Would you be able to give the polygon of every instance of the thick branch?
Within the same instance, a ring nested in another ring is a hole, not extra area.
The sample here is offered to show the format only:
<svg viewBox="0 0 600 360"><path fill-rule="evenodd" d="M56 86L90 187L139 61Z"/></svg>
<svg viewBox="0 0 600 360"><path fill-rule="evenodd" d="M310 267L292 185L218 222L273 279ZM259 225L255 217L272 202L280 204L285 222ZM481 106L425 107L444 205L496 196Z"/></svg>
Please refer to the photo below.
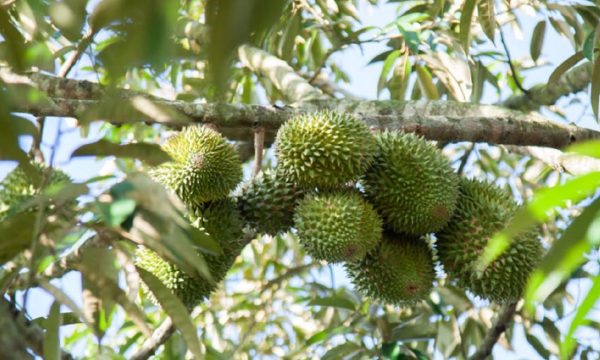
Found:
<svg viewBox="0 0 600 360"><path fill-rule="evenodd" d="M160 100L152 102L159 106L176 110L178 114L184 115L192 121L200 123L214 123L227 136L234 140L253 140L254 128L260 126L265 128L267 142L272 141L278 127L291 117L301 112L310 112L322 109L328 109L346 113L353 113L373 128L381 130L387 129L418 133L428 139L446 142L468 141L494 144L547 146L560 149L575 142L592 139L600 139L600 132L571 125L562 124L548 120L534 113L527 114L491 105L480 105L447 101L364 101L342 100L317 100L301 103L294 107L276 108L271 106L236 104L197 104L179 101ZM183 117L173 117L168 114L151 118L144 114L124 111L128 106L133 109L126 99L121 107L111 102L111 108L98 112L99 100L78 100L54 99L54 103L41 103L17 106L13 111L43 115L62 116L93 120L104 118L113 123L149 122L179 126L185 124Z"/></svg>
<svg viewBox="0 0 600 360"><path fill-rule="evenodd" d="M469 360L484 360L491 355L494 346L502 334L506 331L507 327L512 320L516 309L517 302L506 305L498 317L495 323L489 331L481 345L475 353Z"/></svg>
<svg viewBox="0 0 600 360"><path fill-rule="evenodd" d="M247 67L256 73L270 80L278 90L282 92L287 99L291 102L297 102L315 99L322 99L324 96L321 91L309 84L309 82L296 73L286 62L278 58L263 50L247 45L242 45L238 50L239 57L243 65Z"/></svg>
<svg viewBox="0 0 600 360"><path fill-rule="evenodd" d="M555 104L558 99L564 96L581 91L590 84L592 72L592 62L587 62L571 69L561 76L557 82L540 84L529 89L527 93L519 95L513 96L504 101L502 105L509 108L526 112L536 110L541 106L546 105L546 106Z"/></svg>

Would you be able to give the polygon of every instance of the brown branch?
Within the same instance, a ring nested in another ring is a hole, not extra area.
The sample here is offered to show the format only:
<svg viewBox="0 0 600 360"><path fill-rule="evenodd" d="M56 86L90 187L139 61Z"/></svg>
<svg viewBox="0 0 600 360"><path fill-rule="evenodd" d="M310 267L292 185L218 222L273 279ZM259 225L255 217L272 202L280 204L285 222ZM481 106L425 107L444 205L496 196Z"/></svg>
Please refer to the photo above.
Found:
<svg viewBox="0 0 600 360"><path fill-rule="evenodd" d="M262 126L255 129L254 140L255 161L253 171L253 178L261 171L265 139L265 130Z"/></svg>
<svg viewBox="0 0 600 360"><path fill-rule="evenodd" d="M499 314L497 320L487 334L482 343L470 360L484 360L491 355L494 346L500 337L506 330L508 326L512 321L515 313L517 302L507 304Z"/></svg>
<svg viewBox="0 0 600 360"><path fill-rule="evenodd" d="M396 130L416 133L428 139L446 142L463 141L525 146L544 146L560 149L579 141L594 139L600 139L600 132L567 124L550 121L535 113L527 114L493 105L480 105L447 101L389 101L317 100L301 103L294 107L276 108L270 106L220 103L202 104L165 100L151 102L157 106L175 110L174 114L150 117L132 107L132 101L126 99L116 103L111 101L111 108L99 108L100 102L93 100L54 99L54 101L34 104L17 104L13 110L39 115L75 117L89 121L106 118L113 124L140 122L157 123L173 126L181 126L191 122L216 124L224 135L233 140L248 140L253 138L255 126L264 126L267 144L272 141L279 126L292 117L302 112L312 112L325 109L354 114L376 130Z"/></svg>
<svg viewBox="0 0 600 360"><path fill-rule="evenodd" d="M143 360L147 359L152 356L161 345L168 340L168 338L175 332L175 327L172 322L171 318L167 318L153 333L143 344L141 348L130 358L133 360Z"/></svg>
<svg viewBox="0 0 600 360"><path fill-rule="evenodd" d="M24 316L22 312L15 308L4 298L0 296L0 327L3 331L0 331L0 349L2 349L2 359L34 359L28 352L29 349L41 357L43 355L44 341L44 332L41 328L27 320ZM61 359L67 360L73 358L70 354L61 350Z"/></svg>

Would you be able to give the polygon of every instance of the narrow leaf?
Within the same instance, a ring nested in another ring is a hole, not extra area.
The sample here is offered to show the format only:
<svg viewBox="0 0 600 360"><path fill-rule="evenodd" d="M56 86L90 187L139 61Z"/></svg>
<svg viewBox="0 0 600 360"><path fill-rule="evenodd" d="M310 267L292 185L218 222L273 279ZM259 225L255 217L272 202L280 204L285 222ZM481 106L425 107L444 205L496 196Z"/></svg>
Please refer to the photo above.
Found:
<svg viewBox="0 0 600 360"><path fill-rule="evenodd" d="M479 21L482 27L484 32L489 39L494 43L495 36L496 20L495 15L494 4L494 0L478 0L477 5L478 9Z"/></svg>
<svg viewBox="0 0 600 360"><path fill-rule="evenodd" d="M592 107L596 120L598 120L598 108L600 97L600 55L595 59L593 68L591 86L591 99Z"/></svg>
<svg viewBox="0 0 600 360"><path fill-rule="evenodd" d="M60 344L59 329L61 324L60 303L55 301L50 308L50 312L48 318L45 323L45 329L43 347L44 359L49 360L56 360L60 359Z"/></svg>
<svg viewBox="0 0 600 360"><path fill-rule="evenodd" d="M91 319L85 315L82 311L69 296L60 289L56 287L46 280L40 277L35 279L41 288L42 288L52 295L57 301L66 306L76 315L84 322L89 329L94 329L93 323Z"/></svg>
<svg viewBox="0 0 600 360"><path fill-rule="evenodd" d="M460 31L459 38L462 46L466 54L470 51L470 30L474 11L476 3L476 0L465 0L461 13L460 22Z"/></svg>
<svg viewBox="0 0 600 360"><path fill-rule="evenodd" d="M136 267L140 277L152 292L161 306L171 318L175 326L180 330L189 350L195 357L199 359L204 358L201 349L200 342L197 335L196 328L191 320L191 317L184 304L157 278L149 272L143 269Z"/></svg>
<svg viewBox="0 0 600 360"><path fill-rule="evenodd" d="M385 86L387 80L387 76L393 67L396 60L401 54L400 50L395 50L389 54L384 62L377 86L377 97Z"/></svg>
<svg viewBox="0 0 600 360"><path fill-rule="evenodd" d="M329 297L324 297L313 299L307 304L310 306L318 306L333 307L342 308L350 310L355 310L356 306L353 302L347 299L340 296L333 296Z"/></svg>
<svg viewBox="0 0 600 360"><path fill-rule="evenodd" d="M569 152L591 157L600 158L600 140L591 140L583 142L577 143L565 149L565 152Z"/></svg>
<svg viewBox="0 0 600 360"><path fill-rule="evenodd" d="M586 325L588 322L586 317L600 298L600 275L596 275L593 281L592 286L585 298L579 306L571 324L565 339L560 346L560 355L561 359L569 359L576 344L576 340L573 336L578 327Z"/></svg>
<svg viewBox="0 0 600 360"><path fill-rule="evenodd" d="M538 23L534 29L533 34L531 39L530 50L530 55L535 62L539 57L544 42L546 25L546 21L543 20Z"/></svg>
<svg viewBox="0 0 600 360"><path fill-rule="evenodd" d="M579 51L565 60L553 71L548 80L548 84L556 83L564 73L574 66L580 61L584 58L583 52Z"/></svg>
<svg viewBox="0 0 600 360"><path fill-rule="evenodd" d="M81 156L114 156L122 158L133 158L138 159L152 166L158 165L172 159L156 144L142 143L122 144L116 144L103 139L93 143L84 145L80 147L73 152L72 157Z"/></svg>
<svg viewBox="0 0 600 360"><path fill-rule="evenodd" d="M422 91L428 99L436 100L439 99L439 94L437 88L433 82L432 78L430 74L427 69L417 64L416 63L415 67L417 74L419 83Z"/></svg>

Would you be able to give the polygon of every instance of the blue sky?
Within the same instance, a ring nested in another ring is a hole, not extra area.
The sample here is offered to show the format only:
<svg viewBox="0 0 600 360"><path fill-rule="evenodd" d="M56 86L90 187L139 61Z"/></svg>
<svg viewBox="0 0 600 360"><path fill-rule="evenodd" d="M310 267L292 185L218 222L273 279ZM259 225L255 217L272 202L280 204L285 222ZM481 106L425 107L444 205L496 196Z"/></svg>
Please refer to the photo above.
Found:
<svg viewBox="0 0 600 360"><path fill-rule="evenodd" d="M71 152L82 144L92 142L102 137L98 126L93 126L88 137L82 137L78 129L71 126L68 120L49 117L44 134L43 151L48 159L50 155L50 147L59 131L63 133L56 153L54 165L64 170L77 181L85 180L99 173L108 164L108 160L97 160L93 158L83 158L69 159ZM376 99L376 89L382 63L367 66L368 61L386 48L383 44L364 44L362 50L357 46L352 46L331 58L340 66L350 74L351 83L344 87L357 96L369 99ZM551 26L548 26L546 41L542 51L541 59L546 60L548 65L525 73L525 88L546 80L554 67L574 53L568 40L557 35ZM534 26L541 18L534 18L522 13L521 21L523 28L523 38L515 37L512 31L504 29L513 59L519 59L529 56L529 41ZM383 26L396 18L395 5L370 6L363 0L358 10L365 25ZM31 300L30 314L34 317L47 315L51 299L41 291L33 290L30 296ZM518 356L504 351L496 347L495 354L502 359L521 358L535 359L540 357L523 341L517 341L516 348ZM78 303L80 299L80 282L78 276L71 274L58 282ZM578 125L599 129L589 108L587 114ZM578 119L584 107L576 105L568 108L567 115L571 121ZM15 163L0 161L0 180L16 165ZM342 271L336 271L337 276L336 284L348 284ZM494 94L488 91L483 102L490 103L497 101ZM588 93L578 95L584 104L589 103ZM24 138L22 145L27 148L31 142ZM389 98L389 93L383 92L381 99ZM561 100L561 104L565 104L571 99ZM518 335L524 339L524 334ZM77 77L78 72L72 76ZM568 326L568 322L563 326Z"/></svg>

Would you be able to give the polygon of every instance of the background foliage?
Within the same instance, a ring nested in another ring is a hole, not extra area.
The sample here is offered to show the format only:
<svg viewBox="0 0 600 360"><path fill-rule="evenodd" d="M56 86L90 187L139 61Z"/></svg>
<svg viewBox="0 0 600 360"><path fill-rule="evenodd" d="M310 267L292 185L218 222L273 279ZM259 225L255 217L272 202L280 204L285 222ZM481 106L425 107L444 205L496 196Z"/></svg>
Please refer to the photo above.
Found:
<svg viewBox="0 0 600 360"><path fill-rule="evenodd" d="M365 299L355 292L339 267L316 262L305 256L292 233L275 237L259 236L248 245L224 281L208 301L194 309L191 315L158 284L153 287L171 304L163 311L138 295L139 275L151 285L153 281L134 269L131 258L136 243L151 244L182 265L205 269L203 265L175 256L198 243L209 251L215 245L183 221L179 203L144 175L144 170L167 159L157 145L172 129L166 126L147 124L134 118L120 125L97 120L132 114L117 104L123 88L174 100L284 105L298 100L239 61L238 46L249 43L287 62L294 71L331 98L356 98L346 88L352 76L340 64L348 50L376 45L379 54L363 61L378 68L377 97L398 100L424 99L504 104L518 95L535 94L516 109L537 110L527 102L549 105L538 110L547 118L597 128L600 67L597 54L600 7L595 1L455 0L403 1L307 0L98 0L0 0L0 68L22 74L43 71L62 77L93 80L103 85L102 102L74 121L60 119L60 125L51 126L51 120L10 111L19 104L48 102L45 92L35 87L0 81L0 160L19 161L34 182L47 182L47 172L38 180L27 159L33 157L53 167L61 138L72 131L96 141L75 150L71 156L112 156L104 176L76 175L84 181L48 189L26 203L36 210L0 223L0 286L5 314L9 302L27 321L2 333L1 338L19 338L18 332L37 328L40 338L27 337L27 348L48 359L59 358L61 348L76 357L130 358L169 314L178 329L159 351L163 358L183 358L186 352L209 358L394 358L468 358L482 345L501 306L476 299L448 282L440 268L438 282L428 301L409 308L393 308ZM520 302L494 354L499 357L525 353L543 358L599 358L600 316L594 307L600 295L599 254L600 172L587 168L577 172L547 165L548 159L521 147L459 142L440 145L458 171L508 187L526 206L514 222L491 244L489 261L517 231L541 223L548 253L531 278L524 301ZM535 93L536 83L549 77L548 87L581 63L591 63L589 91L550 102L551 92ZM77 199L77 215L57 231L43 203L62 208ZM395 18L389 24L365 25L361 19L370 6L391 9ZM600 142L575 144L569 152L600 158ZM252 165L251 143L238 142L249 178ZM37 288L53 300L50 309L39 309ZM529 46L527 55L514 40L520 35ZM273 151L267 150L261 166L270 167ZM571 48L558 49L552 44L566 38ZM130 216L140 220L131 227L121 226ZM559 51L561 62L547 61ZM30 311L45 314L32 320ZM156 106L158 116L167 111ZM140 111L134 99L130 105Z"/></svg>

